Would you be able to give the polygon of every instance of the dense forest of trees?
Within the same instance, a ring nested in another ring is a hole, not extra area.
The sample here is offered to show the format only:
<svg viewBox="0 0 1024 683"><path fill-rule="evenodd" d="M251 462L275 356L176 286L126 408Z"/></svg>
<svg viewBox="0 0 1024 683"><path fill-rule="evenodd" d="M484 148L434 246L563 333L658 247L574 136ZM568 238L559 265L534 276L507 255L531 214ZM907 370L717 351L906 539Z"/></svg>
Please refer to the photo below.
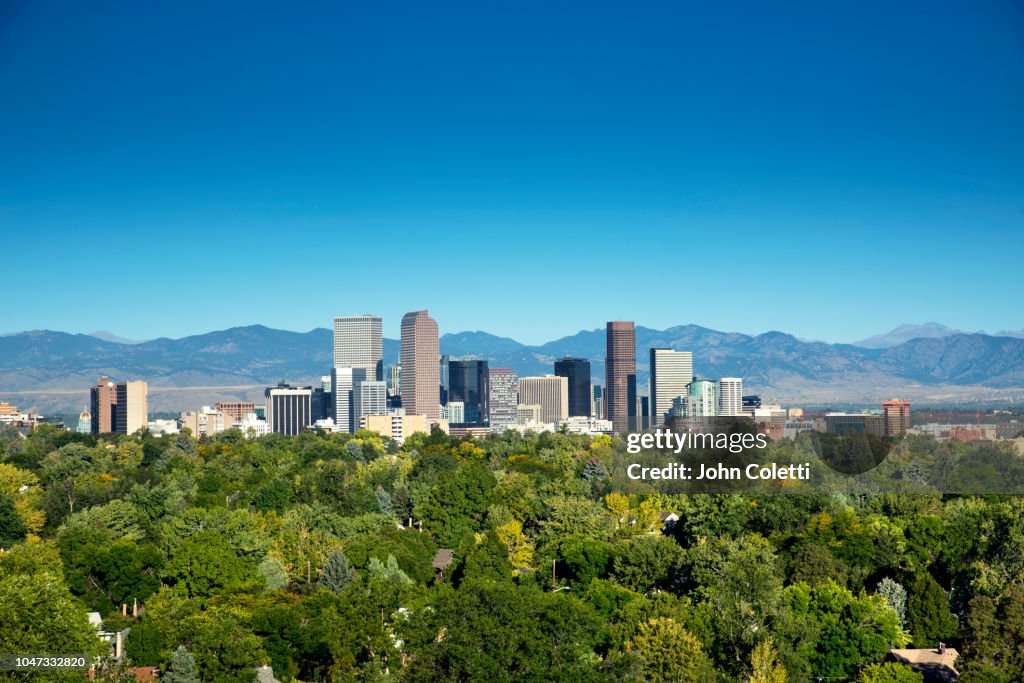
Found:
<svg viewBox="0 0 1024 683"><path fill-rule="evenodd" d="M476 441L418 434L401 446L368 432L245 439L236 430L198 441L187 435L85 436L42 427L25 440L11 431L0 432L0 584L0 653L97 653L102 650L85 612L99 611L110 630L130 626L126 655L132 666L160 665L168 681L253 681L255 667L268 663L283 681L742 681L766 683L815 679L875 682L922 680L908 669L881 661L891 647L934 647L940 640L958 647L963 682L1024 680L1024 498L925 495L689 495L670 493L624 477L630 458L618 438L509 433ZM920 438L901 447L927 449L937 458L973 447ZM81 680L81 673L47 673L30 680ZM433 567L439 548L453 550L450 566ZM141 617L121 616L121 604L144 606ZM115 666L97 678L123 680ZM665 530L663 512L680 516Z"/></svg>

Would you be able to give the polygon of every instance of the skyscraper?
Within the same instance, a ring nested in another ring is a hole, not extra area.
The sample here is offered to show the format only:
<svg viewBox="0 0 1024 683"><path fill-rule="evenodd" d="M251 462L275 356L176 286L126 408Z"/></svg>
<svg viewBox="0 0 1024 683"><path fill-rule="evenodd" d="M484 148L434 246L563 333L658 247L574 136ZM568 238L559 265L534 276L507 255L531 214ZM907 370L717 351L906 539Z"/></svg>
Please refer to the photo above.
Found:
<svg viewBox="0 0 1024 683"><path fill-rule="evenodd" d="M332 391L334 403L333 419L337 430L352 433L357 430L359 425L358 416L355 415L353 394L359 384L366 380L367 373L365 368L336 367L332 371L331 377Z"/></svg>
<svg viewBox="0 0 1024 683"><path fill-rule="evenodd" d="M383 380L382 343L382 320L380 316L366 315L334 317L334 367L362 368L366 370L366 380Z"/></svg>
<svg viewBox="0 0 1024 683"><path fill-rule="evenodd" d="M606 327L606 374L605 397L606 419L612 420L614 432L622 432L636 429L636 363L635 326L632 321L610 321Z"/></svg>
<svg viewBox="0 0 1024 683"><path fill-rule="evenodd" d="M591 413L591 373L589 360L580 358L564 357L554 361L554 376L565 377L568 381L568 416L577 416L590 417Z"/></svg>
<svg viewBox="0 0 1024 683"><path fill-rule="evenodd" d="M519 403L525 405L541 405L541 422L548 423L557 423L566 420L568 416L568 379L549 375L541 377L524 377L519 379Z"/></svg>
<svg viewBox="0 0 1024 683"><path fill-rule="evenodd" d="M518 376L508 368L488 368L488 380L489 424L491 428L516 424L516 407L518 403Z"/></svg>
<svg viewBox="0 0 1024 683"><path fill-rule="evenodd" d="M92 422L91 414L87 410L83 410L80 414L77 426L76 433L86 434L90 433L92 428L91 424Z"/></svg>
<svg viewBox="0 0 1024 683"><path fill-rule="evenodd" d="M882 411L884 426L884 432L885 436L892 437L902 434L909 430L911 425L910 418L910 412L911 404L907 401L896 398L882 402Z"/></svg>
<svg viewBox="0 0 1024 683"><path fill-rule="evenodd" d="M352 391L353 401L351 432L356 432L362 427L363 421L367 416L374 415L380 416L387 414L387 400L386 383L382 381L360 381L355 384Z"/></svg>
<svg viewBox="0 0 1024 683"><path fill-rule="evenodd" d="M742 406L742 379L734 377L725 377L718 380L719 407L718 416L739 416L743 415Z"/></svg>
<svg viewBox="0 0 1024 683"><path fill-rule="evenodd" d="M115 418L115 431L124 434L132 434L148 426L148 390L147 383L143 381L129 381L120 383L116 386L117 400L114 408Z"/></svg>
<svg viewBox="0 0 1024 683"><path fill-rule="evenodd" d="M666 414L672 409L673 399L687 396L687 386L693 381L692 352L678 351L666 348L651 348L650 353L650 420L653 427L664 427Z"/></svg>
<svg viewBox="0 0 1024 683"><path fill-rule="evenodd" d="M312 425L311 407L312 387L298 388L292 387L282 382L277 387L265 389L266 407L266 417L269 431L287 435L295 435Z"/></svg>
<svg viewBox="0 0 1024 683"><path fill-rule="evenodd" d="M448 401L459 401L464 403L464 424L486 424L489 418L489 411L488 362L484 360L453 360L448 363L449 382L448 387Z"/></svg>
<svg viewBox="0 0 1024 683"><path fill-rule="evenodd" d="M404 314L401 325L401 343L400 360L402 368L401 379L401 390L402 404L407 415L422 415L435 420L440 418L439 390L439 362L438 329L437 322L430 318L427 309Z"/></svg>
<svg viewBox="0 0 1024 683"><path fill-rule="evenodd" d="M688 394L683 404L685 408L684 413L685 417L695 418L712 417L718 415L719 402L718 393L718 386L713 380L696 379L689 385Z"/></svg>
<svg viewBox="0 0 1024 683"><path fill-rule="evenodd" d="M442 406L448 403L449 397L449 364L451 360L449 355L445 354L440 357L439 369L440 403Z"/></svg>
<svg viewBox="0 0 1024 683"><path fill-rule="evenodd" d="M114 382L104 376L90 390L91 432L96 435L114 432L115 423L114 410L117 399L116 386Z"/></svg>

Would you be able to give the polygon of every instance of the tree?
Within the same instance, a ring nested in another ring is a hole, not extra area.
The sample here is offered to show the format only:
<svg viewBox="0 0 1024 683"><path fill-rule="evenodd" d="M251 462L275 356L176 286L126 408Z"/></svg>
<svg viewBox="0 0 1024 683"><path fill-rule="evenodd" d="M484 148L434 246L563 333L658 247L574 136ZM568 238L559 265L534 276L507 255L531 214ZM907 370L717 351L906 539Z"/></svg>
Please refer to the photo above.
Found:
<svg viewBox="0 0 1024 683"><path fill-rule="evenodd" d="M288 576L282 561L276 556L269 555L258 565L258 572L263 578L267 588L272 590L285 587L288 583Z"/></svg>
<svg viewBox="0 0 1024 683"><path fill-rule="evenodd" d="M347 557L344 552L336 551L330 555L317 581L319 586L338 594L342 593L352 580L352 571Z"/></svg>
<svg viewBox="0 0 1024 683"><path fill-rule="evenodd" d="M183 645L179 645L172 655L171 663L166 672L161 678L168 683L199 683L199 678L195 660L191 653Z"/></svg>
<svg viewBox="0 0 1024 683"><path fill-rule="evenodd" d="M172 558L163 569L162 576L175 590L191 598L206 598L226 588L233 588L259 581L256 565L250 559L238 557L219 532L202 531L187 538L177 547Z"/></svg>
<svg viewBox="0 0 1024 683"><path fill-rule="evenodd" d="M0 491L0 548L7 548L26 537L28 529L10 497Z"/></svg>
<svg viewBox="0 0 1024 683"><path fill-rule="evenodd" d="M708 663L699 640L671 618L656 618L640 624L637 634L629 642L628 649L636 653L641 661L645 680L661 683L673 683L685 681L697 681L708 674Z"/></svg>
<svg viewBox="0 0 1024 683"><path fill-rule="evenodd" d="M85 610L70 594L59 573L46 570L36 573L0 574L0 624L8 625L0 630L0 653L78 653L87 655L99 655L104 649L97 636L96 630L88 621Z"/></svg>
<svg viewBox="0 0 1024 683"><path fill-rule="evenodd" d="M514 519L507 523L499 526L495 530L499 542L506 548L509 561L514 571L529 568L533 565L534 548L532 543L523 532L523 525L519 520Z"/></svg>
<svg viewBox="0 0 1024 683"><path fill-rule="evenodd" d="M925 571L917 574L911 584L906 610L907 620L913 643L916 647L935 647L938 642L947 641L956 635L958 624L949 607L947 594L929 573Z"/></svg>
<svg viewBox="0 0 1024 683"><path fill-rule="evenodd" d="M916 672L906 666L892 662L881 664L871 664L863 668L859 676L855 679L857 683L923 683L924 679L922 674Z"/></svg>
<svg viewBox="0 0 1024 683"><path fill-rule="evenodd" d="M887 602L897 613L901 626L906 625L907 591L901 584L888 577L879 582L876 590L877 594L885 598Z"/></svg>
<svg viewBox="0 0 1024 683"><path fill-rule="evenodd" d="M769 637L759 643L752 652L751 659L751 673L746 683L787 683L788 675L785 668L777 661L778 655L773 639Z"/></svg>

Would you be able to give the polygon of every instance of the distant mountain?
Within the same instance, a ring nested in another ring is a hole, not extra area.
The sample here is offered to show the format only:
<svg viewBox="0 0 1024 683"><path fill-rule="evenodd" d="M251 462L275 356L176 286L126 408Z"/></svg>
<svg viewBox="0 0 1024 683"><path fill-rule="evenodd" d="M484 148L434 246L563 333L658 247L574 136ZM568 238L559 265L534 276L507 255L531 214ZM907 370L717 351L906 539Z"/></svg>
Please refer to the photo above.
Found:
<svg viewBox="0 0 1024 683"><path fill-rule="evenodd" d="M693 351L695 373L702 377L741 376L747 391L761 394L765 400L819 404L873 402L896 395L931 402L990 400L1024 400L1024 338L958 333L929 338L919 337L885 348L803 341L778 330L754 336L713 330L695 325L680 325L664 330L636 327L638 384L646 392L650 347ZM0 336L0 400L44 412L76 412L88 403L88 389L102 374L117 379L144 379L149 383L151 412L182 410L234 398L259 400L265 387L284 379L299 384L314 384L332 365L332 332L321 328L302 333L253 325L175 339L161 338L133 344L108 341L93 336L50 331L34 331ZM509 367L521 376L551 373L553 361L564 355L590 358L593 382L604 383L605 331L599 327L535 346L477 331L446 334L440 338L441 354L488 359L492 367ZM398 362L399 341L383 339L384 364Z"/></svg>
<svg viewBox="0 0 1024 683"><path fill-rule="evenodd" d="M938 323L932 322L921 324L903 324L886 333L878 335L853 343L854 346L873 349L879 349L890 348L917 338L942 338L962 333L960 331Z"/></svg>
<svg viewBox="0 0 1024 683"><path fill-rule="evenodd" d="M102 330L91 332L89 336L91 336L104 341L115 343L131 345L143 343L143 341L127 339Z"/></svg>

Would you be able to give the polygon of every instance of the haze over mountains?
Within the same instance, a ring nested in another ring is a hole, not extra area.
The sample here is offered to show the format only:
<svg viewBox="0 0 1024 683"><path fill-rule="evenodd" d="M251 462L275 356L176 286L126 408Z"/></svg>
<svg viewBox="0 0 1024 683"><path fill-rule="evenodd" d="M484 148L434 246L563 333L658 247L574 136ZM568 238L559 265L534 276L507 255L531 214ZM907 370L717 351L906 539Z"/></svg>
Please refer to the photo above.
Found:
<svg viewBox="0 0 1024 683"><path fill-rule="evenodd" d="M1024 400L1024 338L960 332L937 324L925 324L921 336L905 339L915 326L905 326L854 345L803 341L779 331L755 335L721 332L692 324L661 330L637 326L638 382L645 389L648 377L648 348L665 347L693 351L695 372L701 377L743 376L746 392L759 393L767 400L807 404L876 402L897 395L921 402L941 403ZM321 328L301 333L253 325L171 340L166 338L128 343L107 333L99 336L47 331L26 332L0 336L0 399L46 413L79 411L87 404L88 388L103 374L119 379L145 379L150 385L150 412L182 410L233 398L260 399L263 388L284 379L292 383L311 384L330 369L332 358L332 332ZM599 327L536 346L478 331L444 334L440 341L442 354L486 358L493 367L510 367L521 376L551 373L553 360L566 354L591 359L594 381L604 381L605 330ZM384 339L385 365L398 361L398 340Z"/></svg>

